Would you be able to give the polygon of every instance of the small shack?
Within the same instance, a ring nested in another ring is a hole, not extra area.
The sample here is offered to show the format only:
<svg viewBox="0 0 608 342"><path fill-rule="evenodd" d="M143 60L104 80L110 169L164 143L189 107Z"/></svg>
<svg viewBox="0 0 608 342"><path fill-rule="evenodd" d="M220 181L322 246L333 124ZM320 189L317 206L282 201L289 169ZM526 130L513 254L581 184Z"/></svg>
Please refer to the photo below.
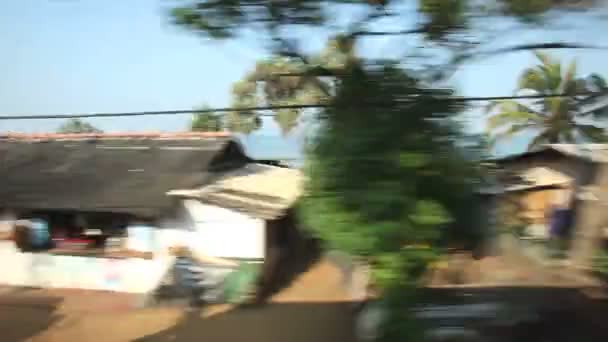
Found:
<svg viewBox="0 0 608 342"><path fill-rule="evenodd" d="M157 286L173 259L167 249L175 242L164 238L169 232L183 229L188 224L179 216L184 207L166 194L171 189L204 185L216 173L241 167L249 161L238 142L226 133L188 133L66 134L0 134L0 227L2 231L0 246L0 283L8 285L103 290L144 294L150 292ZM21 231L28 231L31 236L25 239L20 238Z"/></svg>
<svg viewBox="0 0 608 342"><path fill-rule="evenodd" d="M498 167L496 186L486 189L485 194L488 198L488 203L493 203L493 207L488 210L493 217L490 221L513 227L522 227L522 233L529 238L542 240L548 239L550 226L549 215L550 211L557 207L571 211L570 246L576 249L582 237L582 232L588 228L591 218L596 217L594 225L605 226L608 222L599 211L592 212L587 209L596 204L598 191L604 182L602 174L608 157L608 144L548 144L537 150L493 160ZM607 238L600 235L595 237L600 240ZM601 234L603 227L595 229Z"/></svg>
<svg viewBox="0 0 608 342"><path fill-rule="evenodd" d="M220 286L225 276L244 265L261 265L260 285L266 284L276 273L279 261L295 251L302 238L291 210L302 189L302 175L298 170L256 163L245 155L239 142L226 133L188 133L71 134L54 134L34 135L16 134L0 135L0 266L0 284L24 286L105 290L149 295L155 292L176 267L184 250L194 258L186 266L189 270L202 269L203 278L194 277L196 282Z"/></svg>
<svg viewBox="0 0 608 342"><path fill-rule="evenodd" d="M238 169L219 173L205 186L192 189L178 189L168 192L168 195L181 200L189 207L194 219L195 230L198 231L196 245L197 250L213 257L235 260L245 260L263 263L259 280L259 296L265 296L276 280L277 274L284 272L283 267L285 261L301 258L305 259L310 252L309 239L298 225L293 209L296 200L301 196L303 187L303 175L299 170L262 164L250 163Z"/></svg>

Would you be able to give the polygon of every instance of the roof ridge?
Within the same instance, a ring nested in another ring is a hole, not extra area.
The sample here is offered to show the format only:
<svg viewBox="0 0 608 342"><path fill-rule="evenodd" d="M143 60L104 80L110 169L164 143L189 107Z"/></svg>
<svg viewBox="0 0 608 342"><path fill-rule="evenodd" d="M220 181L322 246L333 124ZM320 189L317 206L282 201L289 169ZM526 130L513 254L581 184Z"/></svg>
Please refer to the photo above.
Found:
<svg viewBox="0 0 608 342"><path fill-rule="evenodd" d="M0 133L0 140L24 141L59 140L97 140L120 139L147 139L170 140L175 139L179 140L226 137L233 137L232 133L224 131L220 132L200 132L174 132L170 133L156 132L120 132L98 133L15 133L11 132L5 133Z"/></svg>

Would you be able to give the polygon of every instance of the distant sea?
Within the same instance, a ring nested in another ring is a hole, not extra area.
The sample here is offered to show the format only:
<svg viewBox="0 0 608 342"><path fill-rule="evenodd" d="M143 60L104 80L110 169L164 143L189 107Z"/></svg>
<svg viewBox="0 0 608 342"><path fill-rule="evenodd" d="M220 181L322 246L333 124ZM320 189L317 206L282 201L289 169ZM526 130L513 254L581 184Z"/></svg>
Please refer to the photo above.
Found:
<svg viewBox="0 0 608 342"><path fill-rule="evenodd" d="M253 134L253 135L239 137L245 149L245 153L251 158L259 160L283 160L296 167L300 167L303 163L304 159L303 154L303 144L298 138L286 136L288 137L269 135L257 135Z"/></svg>

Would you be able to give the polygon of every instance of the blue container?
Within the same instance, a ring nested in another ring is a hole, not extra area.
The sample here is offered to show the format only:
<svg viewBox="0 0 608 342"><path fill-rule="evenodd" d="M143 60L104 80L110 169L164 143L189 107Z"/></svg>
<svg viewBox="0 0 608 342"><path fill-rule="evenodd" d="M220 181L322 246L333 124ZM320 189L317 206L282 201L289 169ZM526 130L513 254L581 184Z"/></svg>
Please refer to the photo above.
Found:
<svg viewBox="0 0 608 342"><path fill-rule="evenodd" d="M33 247L43 247L48 244L50 237L48 224L45 220L39 219L32 219L28 221L32 222L31 223L31 243Z"/></svg>

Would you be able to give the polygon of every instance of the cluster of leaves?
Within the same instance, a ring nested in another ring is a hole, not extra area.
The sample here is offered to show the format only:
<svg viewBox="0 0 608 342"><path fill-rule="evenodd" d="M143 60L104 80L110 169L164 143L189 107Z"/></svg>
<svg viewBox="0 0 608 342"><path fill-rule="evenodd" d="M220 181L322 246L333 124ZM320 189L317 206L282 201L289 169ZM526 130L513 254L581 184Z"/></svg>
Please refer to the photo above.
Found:
<svg viewBox="0 0 608 342"><path fill-rule="evenodd" d="M190 128L192 131L213 132L218 132L224 130L224 121L221 115L213 112L209 112L207 107L203 107L204 112L198 113L193 116L191 121Z"/></svg>
<svg viewBox="0 0 608 342"><path fill-rule="evenodd" d="M316 25L321 24L326 20L323 16L322 5L324 1L314 0L281 0L275 1L253 0L204 0L202 1L183 1L185 5L174 9L171 14L175 23L187 27L192 30L209 36L213 38L231 38L246 26L255 29L280 22L295 25Z"/></svg>
<svg viewBox="0 0 608 342"><path fill-rule="evenodd" d="M273 50L283 57L273 57L261 62L233 88L233 107L252 107L268 105L292 105L316 103L326 99L328 86L318 75L328 76L327 70L333 70L332 66L343 65L351 58L356 41L370 32L369 28L376 20L406 16L401 2L394 0L371 0L365 1L340 0L178 0L178 6L170 13L174 23L204 36L216 39L233 39L248 30L271 36L278 43ZM513 16L530 23L542 19L544 14L556 9L579 9L594 8L594 0L417 0L416 10L420 13L419 20L402 20L411 24L401 32L423 34L428 41L446 41L451 33L474 33L470 22L476 18L491 16ZM279 33L295 26L322 27L335 33L334 39L328 41L327 47L317 58L305 58L296 52L293 45L289 49ZM261 127L262 119L252 111L230 112L223 121L223 127L238 132L249 133ZM285 109L273 113L284 134L288 133L297 123L302 110ZM367 13L362 19L349 21L349 28L335 28L335 13L342 13L341 6L348 10L357 7ZM457 64L471 56L457 43L452 61ZM286 77L277 75L295 73L300 76ZM396 31L372 33L392 35ZM434 71L439 75L443 75L442 68ZM318 65L326 68L319 73Z"/></svg>
<svg viewBox="0 0 608 342"><path fill-rule="evenodd" d="M289 57L275 57L258 62L253 70L233 86L232 94L233 98L232 107L241 108L267 106L281 106L315 104L323 103L328 95L324 92L327 86L317 75L300 60ZM227 125L230 130L247 133L259 128L261 121L256 111L238 111L227 115ZM278 109L273 113L275 120L284 134L289 133L297 124L303 109L299 108Z"/></svg>
<svg viewBox="0 0 608 342"><path fill-rule="evenodd" d="M103 131L95 127L89 123L85 121L74 118L76 119L71 119L62 124L57 130L58 133L102 133Z"/></svg>
<svg viewBox="0 0 608 342"><path fill-rule="evenodd" d="M391 0L271 0L180 0L183 5L173 9L171 15L173 22L209 37L222 39L235 37L245 29L259 30L290 26L328 26L335 23L331 9L343 5L350 7L357 6L374 10L400 11L403 1ZM501 15L512 16L529 22L538 21L547 13L555 9L576 10L593 8L597 1L591 0L418 0L417 9L424 19L420 25L429 38L434 39L442 38L446 33L464 28L476 16Z"/></svg>
<svg viewBox="0 0 608 342"><path fill-rule="evenodd" d="M597 4L597 0L503 0L504 5L503 8L504 13L513 15L527 21L536 21L540 15L544 14L552 10L560 9L579 10L588 9L593 7Z"/></svg>
<svg viewBox="0 0 608 342"><path fill-rule="evenodd" d="M326 47L317 55L305 61L296 57L275 56L257 62L255 67L232 86L232 108L249 108L287 106L295 107L273 110L269 110L284 134L288 134L298 123L305 108L298 108L297 105L324 104L331 99L335 85L335 77L354 56L352 40L342 36L338 36L328 42ZM196 115L197 120L203 120L199 126L214 128L217 122L221 127L231 131L248 134L260 128L262 124L260 111L252 110L241 110L228 113L222 118L215 114Z"/></svg>
<svg viewBox="0 0 608 342"><path fill-rule="evenodd" d="M596 253L593 258L592 263L593 270L601 275L605 277L608 276L608 252L604 249L602 249Z"/></svg>
<svg viewBox="0 0 608 342"><path fill-rule="evenodd" d="M600 106L601 110L593 110L595 105L606 98L597 94L607 91L606 82L602 77L594 74L587 78L577 78L577 68L576 62L572 61L564 71L560 62L541 52L535 52L540 64L524 71L520 78L517 92L529 92L539 95L561 94L574 95L566 97L548 97L535 100L529 104L512 100L498 101L492 103L487 107L488 112L496 111L488 120L487 129L494 134L494 142L530 130L534 131L536 135L527 148L532 149L547 143L605 142L607 138L603 128L597 126L592 119L598 119L606 115L605 106Z"/></svg>
<svg viewBox="0 0 608 342"><path fill-rule="evenodd" d="M436 101L436 97L450 92L446 90L427 90L403 71L389 65L373 70L357 69L344 77L331 106L324 111L321 131L310 148L309 164L306 169L310 177L307 192L309 196L302 200L301 208L308 225L333 248L368 258L373 263L377 281L387 286L405 273L401 269L403 262L412 267L408 274L418 274L417 263L411 264L412 250L424 254L442 240L441 228L447 230L452 225L462 225L471 215L474 178L474 169L455 145L460 134L454 127L449 116L462 108L459 104L446 101ZM414 94L419 95L415 101L407 99Z"/></svg>

